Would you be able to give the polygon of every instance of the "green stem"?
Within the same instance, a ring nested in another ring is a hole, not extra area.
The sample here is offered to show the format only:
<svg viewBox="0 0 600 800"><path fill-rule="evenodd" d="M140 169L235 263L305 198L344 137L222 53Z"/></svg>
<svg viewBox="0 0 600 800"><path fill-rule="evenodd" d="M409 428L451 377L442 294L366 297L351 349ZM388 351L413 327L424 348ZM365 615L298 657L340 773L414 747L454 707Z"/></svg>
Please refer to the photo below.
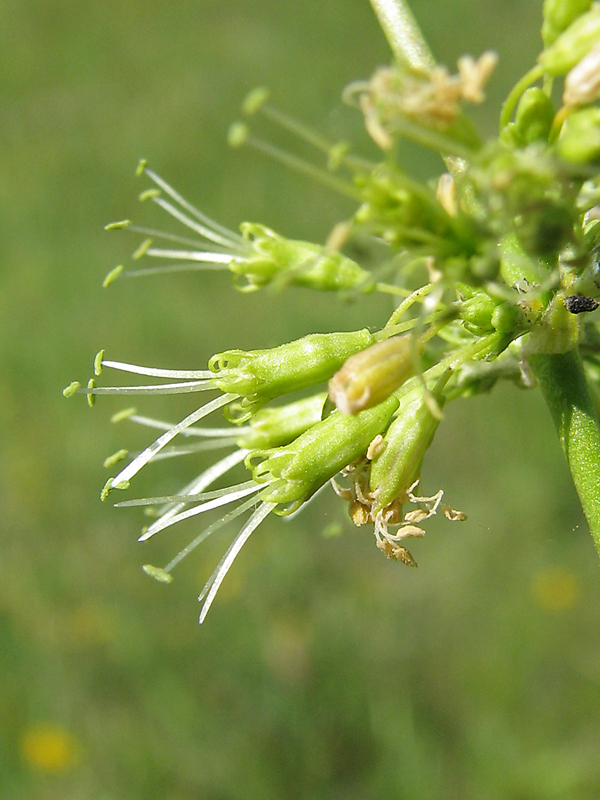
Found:
<svg viewBox="0 0 600 800"><path fill-rule="evenodd" d="M500 130L502 130L510 121L514 109L520 97L526 89L543 76L543 69L540 65L536 65L515 85L509 94L502 108L500 119Z"/></svg>
<svg viewBox="0 0 600 800"><path fill-rule="evenodd" d="M415 71L430 72L435 65L435 60L409 7L405 0L371 0L372 5L397 60Z"/></svg>
<svg viewBox="0 0 600 800"><path fill-rule="evenodd" d="M551 413L587 520L597 549L600 555L600 427L588 389L579 352L575 349L563 354L545 354L531 355L528 360L538 380L542 393Z"/></svg>

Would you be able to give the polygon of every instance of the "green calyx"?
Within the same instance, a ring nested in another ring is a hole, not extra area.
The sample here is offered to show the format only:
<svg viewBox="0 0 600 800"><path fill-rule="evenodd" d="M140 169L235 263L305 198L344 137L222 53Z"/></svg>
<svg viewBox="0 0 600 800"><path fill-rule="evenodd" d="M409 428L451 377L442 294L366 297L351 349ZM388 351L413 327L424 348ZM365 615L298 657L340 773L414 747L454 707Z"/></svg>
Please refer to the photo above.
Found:
<svg viewBox="0 0 600 800"><path fill-rule="evenodd" d="M549 96L540 87L529 87L522 96L517 107L513 129L516 140L519 146L524 146L537 141L547 141L555 114L554 104Z"/></svg>
<svg viewBox="0 0 600 800"><path fill-rule="evenodd" d="M240 395L258 406L270 399L326 381L341 367L348 357L374 343L374 338L367 329L347 333L313 334L272 349L251 351L232 350L214 355L209 362L209 368L215 375L211 382L223 392Z"/></svg>
<svg viewBox="0 0 600 800"><path fill-rule="evenodd" d="M364 456L372 440L386 429L392 416L400 404L394 396L377 406L350 416L335 413L313 426L287 446L252 452L246 459L246 464L256 482L268 484L259 496L266 502L288 504L282 513L290 513L296 509L337 473L357 459Z"/></svg>
<svg viewBox="0 0 600 800"><path fill-rule="evenodd" d="M369 485L371 492L375 498L374 512L381 510L405 493L419 478L423 457L432 441L440 420L432 415L421 391L417 396L413 395L403 398L401 407L396 418L384 436L381 452L372 460ZM444 397L438 393L435 397L438 406L443 407Z"/></svg>
<svg viewBox="0 0 600 800"><path fill-rule="evenodd" d="M288 444L321 420L322 411L326 396L325 392L283 406L262 408L250 418L249 423L250 430L237 440L238 447L251 450L272 448Z"/></svg>
<svg viewBox="0 0 600 800"><path fill-rule="evenodd" d="M285 239L266 227L258 224L245 223L240 227L244 238L252 244L252 254L248 259L231 261L230 270L235 274L246 278L247 284L237 287L250 292L272 282L281 287L291 285L323 291L359 290L364 291L372 291L373 283L370 273L339 252L328 250L324 247L312 243Z"/></svg>

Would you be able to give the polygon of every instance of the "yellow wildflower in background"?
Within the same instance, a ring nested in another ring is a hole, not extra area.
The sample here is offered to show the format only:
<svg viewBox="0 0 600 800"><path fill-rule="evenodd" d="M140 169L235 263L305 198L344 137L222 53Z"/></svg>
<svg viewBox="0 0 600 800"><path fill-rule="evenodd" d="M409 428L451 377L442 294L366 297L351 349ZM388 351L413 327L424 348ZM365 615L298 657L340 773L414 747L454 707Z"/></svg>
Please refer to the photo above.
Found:
<svg viewBox="0 0 600 800"><path fill-rule="evenodd" d="M75 766L79 759L79 745L76 739L65 729L51 723L38 723L25 730L20 743L20 751L23 762L28 766L34 769L49 773L60 773L67 772Z"/></svg>

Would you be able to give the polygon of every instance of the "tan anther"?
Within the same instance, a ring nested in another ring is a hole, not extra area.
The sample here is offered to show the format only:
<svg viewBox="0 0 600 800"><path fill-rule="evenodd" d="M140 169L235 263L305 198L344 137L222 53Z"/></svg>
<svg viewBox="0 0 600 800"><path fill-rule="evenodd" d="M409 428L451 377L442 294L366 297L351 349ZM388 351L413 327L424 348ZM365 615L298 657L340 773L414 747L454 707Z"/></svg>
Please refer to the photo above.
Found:
<svg viewBox="0 0 600 800"><path fill-rule="evenodd" d="M381 454L385 448L386 444L384 438L381 434L378 434L371 442L367 451L366 456L368 460L372 460Z"/></svg>
<svg viewBox="0 0 600 800"><path fill-rule="evenodd" d="M461 82L461 94L464 99L474 104L482 103L485 99L483 88L489 80L498 60L497 54L491 51L485 52L476 60L469 56L464 56L459 59L457 64L459 77Z"/></svg>
<svg viewBox="0 0 600 800"><path fill-rule="evenodd" d="M414 510L407 513L404 518L405 521L413 523L418 523L423 521L431 515L423 509L419 508Z"/></svg>
<svg viewBox="0 0 600 800"><path fill-rule="evenodd" d="M446 518L452 521L464 521L467 519L467 515L463 512L452 508L444 504L441 507L443 513Z"/></svg>
<svg viewBox="0 0 600 800"><path fill-rule="evenodd" d="M349 514L352 521L356 526L361 526L367 524L372 521L369 508L357 500L350 502L349 509Z"/></svg>
<svg viewBox="0 0 600 800"><path fill-rule="evenodd" d="M456 194L456 188L454 179L450 173L444 173L439 178L436 191L436 196L439 202L447 213L454 218L457 214L458 210Z"/></svg>
<svg viewBox="0 0 600 800"><path fill-rule="evenodd" d="M377 540L377 546L388 558L398 560L409 566L418 566L417 563L407 549L401 546L395 544L387 540Z"/></svg>
<svg viewBox="0 0 600 800"><path fill-rule="evenodd" d="M402 525L398 530L394 538L399 540L402 539L412 537L420 538L424 537L425 533L422 529L415 525Z"/></svg>
<svg viewBox="0 0 600 800"><path fill-rule="evenodd" d="M442 272L436 268L435 263L435 258L432 256L428 256L426 259L426 266L428 273L430 283L435 283L441 280L443 276Z"/></svg>
<svg viewBox="0 0 600 800"><path fill-rule="evenodd" d="M327 238L325 246L327 250L335 251L339 251L347 241L351 230L351 225L346 220L335 225L329 234Z"/></svg>

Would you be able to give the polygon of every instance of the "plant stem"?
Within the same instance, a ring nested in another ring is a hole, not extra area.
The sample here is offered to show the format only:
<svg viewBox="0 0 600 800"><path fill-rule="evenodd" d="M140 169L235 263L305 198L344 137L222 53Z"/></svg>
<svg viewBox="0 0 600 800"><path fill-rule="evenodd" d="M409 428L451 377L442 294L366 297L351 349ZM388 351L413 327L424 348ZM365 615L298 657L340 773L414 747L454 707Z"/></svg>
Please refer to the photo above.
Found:
<svg viewBox="0 0 600 800"><path fill-rule="evenodd" d="M556 426L560 442L567 459L574 483L577 491L597 549L600 555L600 427L588 389L580 357L577 348L563 354L541 354L531 355L528 360L535 374Z"/></svg>
<svg viewBox="0 0 600 800"><path fill-rule="evenodd" d="M543 69L540 65L536 65L515 85L509 94L502 108L500 119L500 131L509 124L513 111L519 99L525 90L537 80L543 77Z"/></svg>
<svg viewBox="0 0 600 800"><path fill-rule="evenodd" d="M409 7L405 0L371 0L372 5L397 60L414 70L428 72L435 66L435 60Z"/></svg>

